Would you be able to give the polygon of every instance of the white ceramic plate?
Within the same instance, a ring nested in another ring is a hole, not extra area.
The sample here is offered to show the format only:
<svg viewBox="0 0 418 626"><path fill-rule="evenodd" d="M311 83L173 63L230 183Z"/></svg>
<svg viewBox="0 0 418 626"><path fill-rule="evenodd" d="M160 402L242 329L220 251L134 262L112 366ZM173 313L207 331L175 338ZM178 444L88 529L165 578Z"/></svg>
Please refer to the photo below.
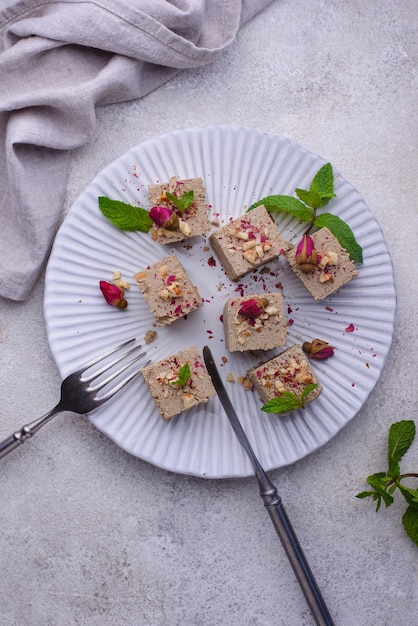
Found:
<svg viewBox="0 0 418 626"><path fill-rule="evenodd" d="M296 187L307 188L318 169L327 161L288 139L250 128L217 126L175 131L143 143L127 152L97 175L73 205L57 235L47 269L44 309L50 346L63 377L95 355L127 338L136 337L142 342L145 332L153 327L153 319L132 277L142 268L174 251L204 298L204 306L187 317L158 330L157 340L146 347L151 360L157 360L193 344L200 350L209 344L224 381L228 372L237 377L256 361L252 356L226 353L221 316L224 301L238 288L227 279L218 261L214 267L208 260L212 255L206 238L197 238L192 248L181 243L166 247L153 242L148 234L120 232L98 210L97 197L103 195L148 208L147 185L168 180L173 174L183 178L203 176L211 212L223 221L241 214L253 201L274 193L293 195ZM359 276L327 300L316 304L283 260L270 265L271 273L249 275L240 284L245 294L282 287L288 313L288 346L318 337L337 347L334 358L313 364L324 389L322 395L304 409L283 418L261 412L258 397L238 384L225 383L253 447L266 470L291 464L323 445L357 414L378 380L392 342L396 299L391 261L379 226L359 193L335 171L335 199L325 208L348 222L363 249L364 259ZM141 376L116 398L89 417L96 427L129 453L167 470L209 478L251 476L252 468L234 434L217 398L163 423ZM98 286L100 280L110 280L116 268L131 285L125 312L106 305ZM284 237L296 243L304 227L289 216L278 216L277 223ZM345 330L353 323L354 332Z"/></svg>

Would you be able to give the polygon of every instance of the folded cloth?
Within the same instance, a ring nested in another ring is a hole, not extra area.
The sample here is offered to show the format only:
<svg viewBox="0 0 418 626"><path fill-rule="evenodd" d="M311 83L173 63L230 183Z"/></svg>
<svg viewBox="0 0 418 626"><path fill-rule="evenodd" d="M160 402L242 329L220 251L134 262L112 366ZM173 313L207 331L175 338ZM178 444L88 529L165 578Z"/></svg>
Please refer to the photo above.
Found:
<svg viewBox="0 0 418 626"><path fill-rule="evenodd" d="M4 151L0 163L0 230L2 237L0 252L0 296L14 300L23 300L29 295L43 268L61 219L70 149L86 144L94 131L96 106L139 98L155 89L181 69L202 66L216 59L233 41L240 27L268 5L272 0L23 0L0 12L0 150Z"/></svg>

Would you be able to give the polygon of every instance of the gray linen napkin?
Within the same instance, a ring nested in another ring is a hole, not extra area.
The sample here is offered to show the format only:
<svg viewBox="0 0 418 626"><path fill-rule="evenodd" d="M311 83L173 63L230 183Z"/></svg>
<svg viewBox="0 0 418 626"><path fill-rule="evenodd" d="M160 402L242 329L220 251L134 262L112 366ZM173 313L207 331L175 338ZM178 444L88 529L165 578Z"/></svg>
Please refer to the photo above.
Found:
<svg viewBox="0 0 418 626"><path fill-rule="evenodd" d="M30 293L43 268L61 219L70 150L87 143L94 130L96 106L139 98L158 87L180 70L209 64L232 43L240 27L273 1L271 0L23 0L0 12L0 149L3 153L0 163L0 231L2 240L0 250L0 296L14 300L24 300Z"/></svg>

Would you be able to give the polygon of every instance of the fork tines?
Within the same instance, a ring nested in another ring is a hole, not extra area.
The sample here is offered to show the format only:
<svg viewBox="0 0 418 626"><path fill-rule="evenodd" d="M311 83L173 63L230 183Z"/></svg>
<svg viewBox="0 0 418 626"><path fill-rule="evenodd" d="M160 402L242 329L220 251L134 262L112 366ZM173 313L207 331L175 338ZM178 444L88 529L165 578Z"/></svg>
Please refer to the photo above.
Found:
<svg viewBox="0 0 418 626"><path fill-rule="evenodd" d="M111 382L117 379L121 374L134 366L142 358L146 355L146 351L138 352L142 348L141 344L137 345L122 353L110 361L106 362L98 369L94 369L91 373L84 374L95 365L130 345L136 339L134 338L124 342L92 360L82 368L80 381L88 383L97 379L97 384L87 386L90 393L95 393L103 389ZM114 395L132 380L141 370L136 368L130 374L110 389L99 396L96 395L96 400L100 402L104 402ZM122 366L113 371L113 368L123 361L127 361ZM106 372L110 372L108 376L104 378L99 378ZM134 357L129 359L130 355Z"/></svg>

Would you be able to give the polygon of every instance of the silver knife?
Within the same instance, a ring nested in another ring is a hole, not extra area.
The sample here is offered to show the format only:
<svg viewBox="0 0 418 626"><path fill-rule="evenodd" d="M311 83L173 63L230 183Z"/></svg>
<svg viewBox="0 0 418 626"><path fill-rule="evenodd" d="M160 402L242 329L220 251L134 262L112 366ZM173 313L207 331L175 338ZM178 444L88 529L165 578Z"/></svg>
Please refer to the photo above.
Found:
<svg viewBox="0 0 418 626"><path fill-rule="evenodd" d="M203 355L206 366L218 396L234 431L240 443L250 458L259 485L260 495L269 514L270 518L277 533L316 622L320 626L335 626L324 600L286 513L284 506L276 488L265 473L252 448L223 384L209 347L205 346L203 350Z"/></svg>

